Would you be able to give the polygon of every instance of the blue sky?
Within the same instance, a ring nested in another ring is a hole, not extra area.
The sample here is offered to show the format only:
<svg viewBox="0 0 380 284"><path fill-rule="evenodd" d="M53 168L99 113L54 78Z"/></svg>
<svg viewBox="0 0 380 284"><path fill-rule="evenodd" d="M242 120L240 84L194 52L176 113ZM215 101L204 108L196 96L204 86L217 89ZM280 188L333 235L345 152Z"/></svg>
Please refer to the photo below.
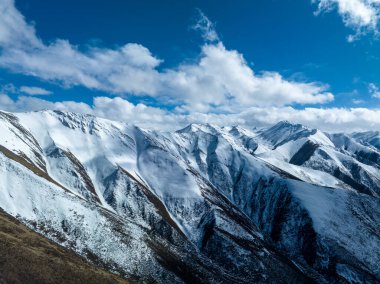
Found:
<svg viewBox="0 0 380 284"><path fill-rule="evenodd" d="M340 0L204 1L66 1L0 0L0 11L6 19L0 20L0 108L12 111L24 111L52 108L90 113L112 119L120 119L150 127L175 124L176 127L193 121L220 124L241 124L251 127L286 119L333 131L344 130L353 126L355 130L380 129L380 100L378 71L380 52L377 26L379 14L379 1L367 0Z"/></svg>

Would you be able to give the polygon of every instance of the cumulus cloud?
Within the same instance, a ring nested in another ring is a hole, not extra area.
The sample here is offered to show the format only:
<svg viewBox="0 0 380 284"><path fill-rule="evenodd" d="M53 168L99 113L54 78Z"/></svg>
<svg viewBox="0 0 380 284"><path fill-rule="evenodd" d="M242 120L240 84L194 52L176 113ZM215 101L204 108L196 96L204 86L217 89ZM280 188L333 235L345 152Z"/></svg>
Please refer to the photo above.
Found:
<svg viewBox="0 0 380 284"><path fill-rule="evenodd" d="M103 49L92 47L85 51L80 51L78 47L71 44L66 40L58 39L48 44L44 43L37 35L34 27L27 23L25 19L15 7L13 0L0 0L0 56L0 66L15 72L35 76L45 80L57 81L66 85L82 85L88 88L117 93L123 93L128 92L136 94L147 93L154 95L155 89L153 82L157 73L154 69L161 61L152 55L148 49L138 44L130 43L115 49Z"/></svg>
<svg viewBox="0 0 380 284"><path fill-rule="evenodd" d="M20 92L30 95L48 95L52 94L52 92L45 89L39 87L27 86L22 86L19 88Z"/></svg>
<svg viewBox="0 0 380 284"><path fill-rule="evenodd" d="M34 86L24 86L18 87L11 83L7 83L9 84L0 85L0 93L11 94L18 94L37 95L50 95L53 93L52 92L43 88Z"/></svg>
<svg viewBox="0 0 380 284"><path fill-rule="evenodd" d="M380 0L313 0L311 1L318 4L318 9L317 14L326 11L330 11L336 9L342 18L345 25L355 30L355 34L349 36L347 40L351 41L355 40L359 36L364 33L371 32L378 33L378 25L380 14Z"/></svg>
<svg viewBox="0 0 380 284"><path fill-rule="evenodd" d="M188 63L179 64L176 68L160 70L162 60L153 55L146 47L135 43L129 43L114 49L91 47L85 49L72 45L69 41L61 39L46 43L39 38L33 25L29 24L15 7L13 0L0 0L0 66L15 72L34 76L44 80L55 82L68 86L79 85L92 89L106 91L119 96L114 98L104 97L94 97L92 104L71 101L53 102L34 97L20 95L14 100L7 93L17 93L39 94L50 91L25 86L19 89L9 83L0 90L0 109L11 111L27 111L49 109L87 113L114 120L121 120L144 127L171 130L178 129L192 122L217 124L221 126L238 124L249 128L264 126L283 120L288 120L331 131L380 129L380 110L360 108L315 108L295 109L291 104L323 104L334 99L326 84L290 80L283 77L277 72L260 72L252 70L240 52L226 48L215 31L214 24L201 12L195 28L201 32L205 41L198 59ZM320 10L329 9L337 4L347 24L375 28L372 14L368 19L360 12L362 20L350 20L350 6L339 6L340 1L319 0ZM173 111L148 106L142 103L134 104L121 97L130 94L154 97L161 105L169 103L177 107ZM358 1L375 6L375 0ZM375 95L378 90L371 87Z"/></svg>
<svg viewBox="0 0 380 284"><path fill-rule="evenodd" d="M173 70L168 70L161 78L163 82L162 85L168 94L186 103L183 109L187 110L208 111L216 110L230 112L239 111L242 109L253 106L275 105L280 106L294 103L305 104L325 103L330 101L334 98L332 94L326 91L328 86L321 84L290 81L285 79L277 72L264 72L261 74L255 74L253 70L249 67L243 56L235 50L227 50L221 42L214 44L207 44L202 47L202 52L199 61L195 64L184 64Z"/></svg>
<svg viewBox="0 0 380 284"><path fill-rule="evenodd" d="M26 96L20 96L14 99L5 94L0 94L0 109L2 110L14 112L33 111L49 109L67 111L82 113L92 113L92 108L88 105L84 103L76 102L72 101L54 102L49 101L34 97Z"/></svg>
<svg viewBox="0 0 380 284"><path fill-rule="evenodd" d="M327 91L327 85L311 82L298 82L285 79L278 72L254 72L238 51L226 49L215 30L213 23L199 10L199 18L194 27L201 32L206 41L198 58L191 63L184 63L175 68L159 71L161 60L155 56L145 47L136 43L128 43L116 49L91 47L84 49L73 45L68 41L61 38L46 44L39 38L33 25L29 24L15 7L13 0L0 0L0 14L5 16L0 18L0 66L14 72L35 76L41 79L60 83L67 86L80 85L91 89L109 92L120 96L139 95L154 97L163 104L169 103L178 106L177 110L187 111L191 110L199 111L234 112L253 106L271 105L282 106L294 103L303 104L319 104L333 100L333 95Z"/></svg>
<svg viewBox="0 0 380 284"><path fill-rule="evenodd" d="M239 125L249 128L268 126L282 120L286 120L327 131L332 132L362 131L373 130L380 130L380 109L354 108L314 108L296 109L292 107L251 107L239 113L227 114L205 113L192 112L188 114L184 114L169 112L160 108L150 107L143 104L134 104L120 97L111 98L105 97L94 97L92 105L72 101L52 102L33 97L26 96L22 96L15 100L4 94L0 95L0 109L17 112L22 111L32 111L46 109L54 109L94 115L112 120L123 121L128 123L146 128L173 131L181 128L191 123L208 123L220 126L228 126Z"/></svg>
<svg viewBox="0 0 380 284"><path fill-rule="evenodd" d="M263 124L274 123L283 120L287 120L331 132L348 132L374 130L380 130L380 122L378 118L380 117L380 109L354 108L314 108L296 109L292 107L282 107L280 108L253 108L239 115L239 117L247 121L250 117L254 117L258 124L262 123Z"/></svg>
<svg viewBox="0 0 380 284"><path fill-rule="evenodd" d="M168 130L172 130L180 127L188 123L187 117L183 115L177 115L161 109L147 106L144 104L133 104L126 100L119 97L112 98L106 97L94 97L92 105L81 102L69 101L53 102L34 97L26 96L20 96L14 99L5 94L0 94L0 109L5 111L16 112L38 111L47 109L52 110L58 110L86 114L91 114L96 116L118 121L121 121L147 128Z"/></svg>

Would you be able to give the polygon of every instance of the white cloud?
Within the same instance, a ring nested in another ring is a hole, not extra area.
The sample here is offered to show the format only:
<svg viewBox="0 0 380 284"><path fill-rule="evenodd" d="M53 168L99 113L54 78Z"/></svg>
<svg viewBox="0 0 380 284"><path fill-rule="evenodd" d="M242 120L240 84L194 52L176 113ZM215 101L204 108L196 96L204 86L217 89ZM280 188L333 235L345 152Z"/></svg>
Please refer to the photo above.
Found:
<svg viewBox="0 0 380 284"><path fill-rule="evenodd" d="M240 125L249 128L267 126L282 120L288 120L297 123L301 123L308 126L331 132L346 132L374 130L380 130L380 109L354 108L314 108L296 109L292 107L252 107L241 112L232 114L200 113L195 112L188 114L182 114L170 112L157 108L147 106L143 104L133 104L122 98L95 97L92 105L70 101L56 102L55 103L33 97L23 96L14 101L5 94L0 95L0 109L8 111L30 111L46 109L54 109L73 112L91 114L113 120L123 121L135 125L147 128L163 130L176 130L191 123L208 123L221 126L225 126Z"/></svg>
<svg viewBox="0 0 380 284"><path fill-rule="evenodd" d="M372 97L376 98L380 98L380 91L376 84L372 83L369 83L368 86L368 90Z"/></svg>
<svg viewBox="0 0 380 284"><path fill-rule="evenodd" d="M203 46L202 53L198 62L194 64L186 64L180 65L177 69L168 71L161 76L166 93L185 102L185 110L193 110L202 111L219 110L230 112L239 111L248 107L255 106L265 106L275 105L280 106L294 103L305 104L325 103L330 101L334 98L332 94L326 91L328 86L316 83L309 83L289 81L285 79L277 72L265 72L261 74L255 74L253 70L249 67L241 54L234 50L227 50L221 42L216 44L207 44Z"/></svg>
<svg viewBox="0 0 380 284"><path fill-rule="evenodd" d="M47 44L37 37L34 27L26 22L24 18L15 7L13 0L0 0L0 66L16 72L34 76L51 81L57 81L66 85L82 85L88 88L117 93L123 93L128 92L136 94L148 93L154 95L156 88L152 85L157 71L153 70L162 62L153 56L148 49L138 44L130 43L115 49L101 49L92 47L85 51L80 51L78 47L72 45L67 40L59 39Z"/></svg>
<svg viewBox="0 0 380 284"><path fill-rule="evenodd" d="M245 122L249 122L249 119L253 117L258 124L270 124L275 123L281 120L287 120L331 132L348 132L374 130L380 130L380 122L378 118L380 117L380 109L354 108L313 108L297 109L290 107L283 107L279 108L253 108L239 115Z"/></svg>
<svg viewBox="0 0 380 284"><path fill-rule="evenodd" d="M45 89L39 87L27 86L22 86L19 88L20 92L30 95L48 95L52 94L52 92Z"/></svg>
<svg viewBox="0 0 380 284"><path fill-rule="evenodd" d="M19 92L18 88L13 84L11 83L6 83L8 84L0 85L0 93L4 93L7 94L12 93L10 94L15 94Z"/></svg>
<svg viewBox="0 0 380 284"><path fill-rule="evenodd" d="M6 17L0 17L0 66L15 72L34 76L44 80L58 82L67 86L81 85L91 89L104 91L123 96L129 94L153 97L163 104L178 104L178 110L194 111L234 112L254 106L272 105L281 106L293 104L319 104L333 100L333 95L327 91L327 86L322 84L286 80L278 72L267 72L255 73L246 62L242 54L235 50L228 50L219 39L212 22L200 11L199 18L195 28L201 31L203 36L208 43L203 46L199 59L192 63L183 63L176 68L158 71L161 60L156 57L144 46L134 43L129 43L115 49L90 47L85 50L71 44L68 40L58 39L46 45L37 35L34 26L28 24L16 8L13 0L0 0L0 14Z"/></svg>
<svg viewBox="0 0 380 284"><path fill-rule="evenodd" d="M355 104L361 104L365 103L365 101L360 99L352 99L352 103Z"/></svg>
<svg viewBox="0 0 380 284"><path fill-rule="evenodd" d="M102 97L95 97L91 106L82 102L67 101L57 102L52 102L38 98L27 96L20 96L16 99L11 98L5 94L0 94L0 109L6 111L15 112L36 111L48 109L55 110L67 111L86 114L90 114L113 120L127 122L131 124L149 128L160 129L168 129L172 130L180 127L188 122L187 117L183 115L176 115L161 109L147 106L143 104L139 104L135 105L119 97L114 98Z"/></svg>
<svg viewBox="0 0 380 284"><path fill-rule="evenodd" d="M26 23L24 18L15 8L13 0L0 0L0 16L1 14L0 23L0 42L1 46L12 47L17 48L21 47L25 45L29 45L37 47L42 47L41 43L35 35L35 30L33 26Z"/></svg>
<svg viewBox="0 0 380 284"><path fill-rule="evenodd" d="M313 0L311 1L318 4L318 9L317 14L326 11L330 11L336 9L342 18L345 25L355 30L355 34L348 36L348 41L353 41L358 38L361 34L369 32L374 32L376 35L378 32L378 25L380 14L380 0Z"/></svg>
<svg viewBox="0 0 380 284"><path fill-rule="evenodd" d="M71 101L57 102L52 102L45 100L33 97L25 96L21 96L14 100L8 96L4 94L0 94L0 109L7 111L15 112L26 111L31 111L49 109L55 109L65 111L69 111L81 113L92 113L92 108L88 105L84 103L80 103Z"/></svg>
<svg viewBox="0 0 380 284"><path fill-rule="evenodd" d="M195 23L192 27L195 30L200 31L202 36L205 41L212 42L217 42L220 40L218 35L216 31L214 23L210 21L208 17L200 10L198 8L197 13L198 11L198 16Z"/></svg>
<svg viewBox="0 0 380 284"><path fill-rule="evenodd" d="M92 114L111 119L124 121L146 127L173 130L184 126L192 122L231 125L239 124L246 127L265 126L281 120L288 120L331 131L380 129L380 110L361 108L314 108L296 109L288 105L294 104L321 104L333 100L333 95L327 91L328 86L314 82L291 81L284 78L278 72L257 72L252 69L238 51L226 49L215 31L214 26L202 12L196 28L201 31L206 42L198 59L192 63L184 63L175 68L159 71L160 60L142 45L131 43L115 49L108 49L91 47L85 50L71 44L66 40L59 39L47 44L37 37L34 26L28 24L16 8L12 0L0 0L0 30L0 66L16 72L35 76L47 81L56 81L68 86L81 85L91 89L101 90L121 95L130 94L152 96L162 104L172 103L178 105L175 111L169 111L141 104L134 104L122 98L95 97L91 105L72 101L52 102L29 96L20 96L15 100L4 94L0 95L0 109L11 111L25 111L45 109L55 109ZM351 19L350 6L342 6L343 1L334 1L320 0L320 10L329 9L335 4L344 17L346 25L373 28L377 26L377 15L365 16L367 12L359 12ZM355 0L375 6L375 1ZM10 91L11 87L1 89L4 92Z"/></svg>
<svg viewBox="0 0 380 284"><path fill-rule="evenodd" d="M58 81L68 86L77 85L81 85L91 89L95 89L114 93L155 94L155 79L157 72L151 67L154 61L157 65L159 60L150 55L145 47L135 44L127 44L119 49L115 50L91 48L87 53L83 53L66 41L62 40L59 40L47 46L40 48L25 48L21 49L13 48L3 48L0 58L0 66L8 69L14 72L30 75L49 81ZM138 58L134 57L137 52L141 56Z"/></svg>
<svg viewBox="0 0 380 284"><path fill-rule="evenodd" d="M9 84L0 85L0 93L9 94L18 94L37 95L50 95L53 93L52 92L43 88L34 86L24 86L18 87L11 83L7 83Z"/></svg>

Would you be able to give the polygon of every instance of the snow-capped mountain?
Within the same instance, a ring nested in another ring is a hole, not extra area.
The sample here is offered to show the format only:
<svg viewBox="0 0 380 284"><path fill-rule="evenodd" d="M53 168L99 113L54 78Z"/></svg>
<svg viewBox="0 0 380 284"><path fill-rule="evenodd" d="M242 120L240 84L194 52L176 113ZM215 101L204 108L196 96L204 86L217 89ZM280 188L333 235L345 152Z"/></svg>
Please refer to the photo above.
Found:
<svg viewBox="0 0 380 284"><path fill-rule="evenodd" d="M140 282L181 283L374 283L380 282L380 133L328 134L296 124L281 122L269 128L250 130L239 127L221 127L194 124L173 133L146 130L126 123L111 121L91 116L55 111L43 111L27 113L0 113L0 208L39 233L95 263L128 279Z"/></svg>

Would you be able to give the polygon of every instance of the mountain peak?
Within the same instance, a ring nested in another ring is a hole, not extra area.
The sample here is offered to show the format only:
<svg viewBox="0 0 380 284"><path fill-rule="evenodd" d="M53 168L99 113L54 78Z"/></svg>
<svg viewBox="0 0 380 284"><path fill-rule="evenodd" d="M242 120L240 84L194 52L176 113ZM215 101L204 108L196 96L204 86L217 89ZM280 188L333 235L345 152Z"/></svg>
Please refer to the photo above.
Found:
<svg viewBox="0 0 380 284"><path fill-rule="evenodd" d="M218 127L210 124L209 123L203 124L196 123L192 123L190 124L184 128L181 129L175 132L180 133L192 133L200 131L203 132L213 134L215 134L219 132Z"/></svg>
<svg viewBox="0 0 380 284"><path fill-rule="evenodd" d="M280 121L271 127L272 128L280 129L283 128L290 128L294 130L295 131L302 129L307 129L309 128L301 124L292 122L287 120L282 120L284 121Z"/></svg>

